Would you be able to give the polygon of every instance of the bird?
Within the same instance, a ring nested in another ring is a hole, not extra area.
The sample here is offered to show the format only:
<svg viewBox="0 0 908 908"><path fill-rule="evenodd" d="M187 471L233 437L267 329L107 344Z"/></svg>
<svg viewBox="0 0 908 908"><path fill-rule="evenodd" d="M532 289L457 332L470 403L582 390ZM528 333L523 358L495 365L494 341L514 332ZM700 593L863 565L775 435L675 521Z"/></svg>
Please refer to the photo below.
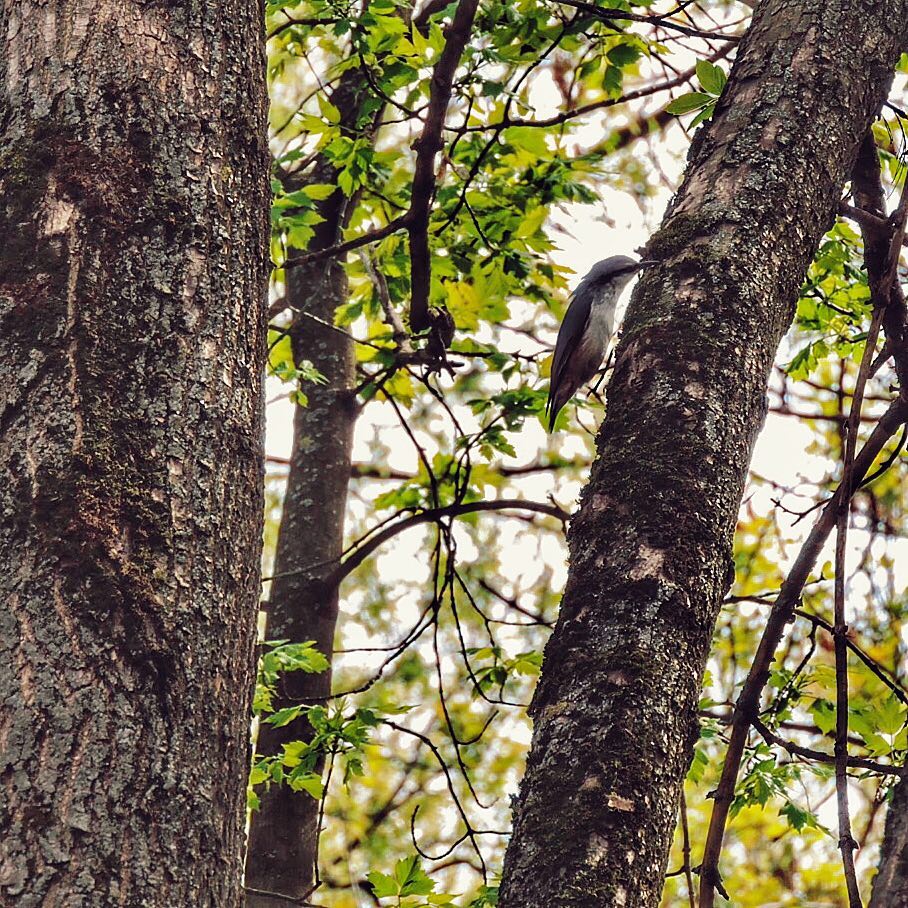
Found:
<svg viewBox="0 0 908 908"><path fill-rule="evenodd" d="M622 255L614 255L597 262L580 282L574 291L558 333L551 371L551 380L545 412L549 420L549 432L553 431L558 413L579 388L593 377L602 364L608 344L614 332L617 302L624 288L640 269L657 263L650 260L638 260Z"/></svg>

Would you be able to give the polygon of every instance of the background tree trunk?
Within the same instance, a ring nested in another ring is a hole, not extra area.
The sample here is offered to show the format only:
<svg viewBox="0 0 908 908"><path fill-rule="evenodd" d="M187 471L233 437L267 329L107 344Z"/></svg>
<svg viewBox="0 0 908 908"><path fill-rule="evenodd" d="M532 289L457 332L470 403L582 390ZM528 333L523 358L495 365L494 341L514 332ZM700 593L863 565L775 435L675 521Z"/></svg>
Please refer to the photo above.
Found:
<svg viewBox="0 0 908 908"><path fill-rule="evenodd" d="M317 576L341 556L347 491L351 471L352 435L358 410L353 395L353 344L343 335L304 317L297 317L292 333L295 360L309 359L327 379L327 384L307 388L308 406L295 406L293 446L276 551L274 574L291 573L273 580L268 603L267 639L314 640L319 651L332 659L339 600L337 587L328 590ZM287 903L270 897L263 890L300 897L311 891L315 878L319 802L305 792L296 792L283 784L260 791L260 808L252 817L246 874L248 886L263 892L250 892L247 903L252 908ZM347 283L344 269L332 261L295 269L288 274L288 298L298 302L299 308L331 323L337 306L346 301ZM324 701L331 691L331 670L319 674L287 673L279 683L285 698L274 705L278 708L295 703ZM301 720L279 728L264 724L260 725L256 750L265 756L281 752L282 744L307 737L309 727ZM292 573L311 565L323 565L313 572Z"/></svg>
<svg viewBox="0 0 908 908"><path fill-rule="evenodd" d="M328 381L307 387L308 405L294 407L293 445L275 556L274 575L267 607L267 639L314 640L319 651L332 661L339 604L338 588L327 589L320 579L341 556L348 486L351 473L353 429L360 410L353 394L355 376L353 342L341 332L330 329L337 308L347 301L348 287L345 269L336 259L287 270L287 302L294 310L291 338L295 363L309 359ZM306 793L277 785L260 792L260 809L253 815L246 867L247 884L249 908L286 904L286 895L302 899L314 886L317 855L319 802ZM336 243L355 203L337 190L318 207L324 221L316 226L310 250L328 248ZM325 700L331 691L331 670L320 674L290 673L281 678L281 689L286 698L275 707ZM354 132L365 97L365 80L356 68L347 72L330 99L341 112L346 130ZM307 737L309 727L302 719L279 728L264 724L260 727L256 750L264 756L279 753L285 743ZM337 171L322 157L306 176L306 183L329 184L337 181Z"/></svg>
<svg viewBox="0 0 908 908"><path fill-rule="evenodd" d="M262 388L268 204L262 13L259 3L230 0L173 5L26 1L4 7L0 147L0 554L0 781L0 902L25 907L54 905L231 906L239 904L249 708L262 523Z"/></svg>
<svg viewBox="0 0 908 908"><path fill-rule="evenodd" d="M889 805L878 872L874 879L871 902L868 908L900 908L908 904L908 786L903 778L894 789Z"/></svg>
<svg viewBox="0 0 908 908"><path fill-rule="evenodd" d="M663 263L642 277L628 312L598 444L600 452L569 535L571 567L558 624L550 641L532 710L536 726L504 868L501 906L658 906L683 781L698 734L696 707L716 614L732 576L731 543L752 446L764 418L767 380L779 340L790 323L799 285L823 231L831 225L843 182L851 170L858 146L883 99L908 31L908 3L897 0L876 4L767 0L759 5L711 125L700 129L692 145L686 178L647 254Z"/></svg>

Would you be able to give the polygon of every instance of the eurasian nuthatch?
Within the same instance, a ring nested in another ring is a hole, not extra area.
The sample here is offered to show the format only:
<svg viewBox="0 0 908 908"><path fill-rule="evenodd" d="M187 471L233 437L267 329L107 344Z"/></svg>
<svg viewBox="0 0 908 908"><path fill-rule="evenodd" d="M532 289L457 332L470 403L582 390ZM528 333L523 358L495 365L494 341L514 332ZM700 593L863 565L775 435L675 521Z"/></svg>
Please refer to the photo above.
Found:
<svg viewBox="0 0 908 908"><path fill-rule="evenodd" d="M641 267L657 263L652 261L637 261L627 256L610 256L595 264L579 284L573 294L558 334L551 372L551 381L546 409L549 420L549 431L553 430L556 418L560 410L582 385L590 380L601 366L610 340L614 331L616 306L623 289Z"/></svg>

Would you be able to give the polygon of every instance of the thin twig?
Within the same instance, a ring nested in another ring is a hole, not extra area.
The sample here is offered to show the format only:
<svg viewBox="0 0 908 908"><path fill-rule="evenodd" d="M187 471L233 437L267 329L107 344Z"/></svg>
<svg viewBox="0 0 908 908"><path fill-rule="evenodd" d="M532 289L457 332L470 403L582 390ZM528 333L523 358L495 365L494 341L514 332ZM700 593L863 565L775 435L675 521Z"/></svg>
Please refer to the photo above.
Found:
<svg viewBox="0 0 908 908"><path fill-rule="evenodd" d="M630 21L648 24L677 31L684 35L712 40L723 40L736 43L741 40L741 36L715 32L710 32L682 25L671 20L668 15L664 16L648 16L617 9L602 8L580 0L558 0L559 3L573 7L603 22L622 21Z"/></svg>
<svg viewBox="0 0 908 908"><path fill-rule="evenodd" d="M812 762L827 764L834 764L839 760L837 756L799 745L778 736L758 718L754 718L752 725L767 743L780 747L790 754ZM901 777L904 772L903 767L880 763L876 761L860 757L848 756L847 765L852 768L863 769L882 775Z"/></svg>
<svg viewBox="0 0 908 908"><path fill-rule="evenodd" d="M834 594L834 644L836 683L836 710L835 775L839 836L838 844L841 852L850 908L863 908L854 863L854 854L857 844L852 836L848 797L848 709L847 628L845 608L845 560L848 524L854 487L853 478L853 464L864 391L875 352L885 306L877 301L856 381L848 420L843 459L843 474L837 511Z"/></svg>
<svg viewBox="0 0 908 908"><path fill-rule="evenodd" d="M388 527L371 538L369 542L354 551L325 581L328 588L334 588L385 542L405 529L424 523L435 522L445 518L486 511L496 511L513 509L537 512L555 517L563 522L567 521L571 515L558 506L542 502L528 501L517 499L501 499L497 500L470 502L429 509L414 514Z"/></svg>
<svg viewBox="0 0 908 908"><path fill-rule="evenodd" d="M676 77L635 90L616 98L609 98L595 102L542 119L503 118L497 122L462 128L464 132L481 132L489 130L498 130L512 126L544 128L561 124L584 114L641 99L681 86L688 82L695 73L695 68L690 68ZM718 59L728 54L734 46L727 43L708 59Z"/></svg>
<svg viewBox="0 0 908 908"><path fill-rule="evenodd" d="M554 517L566 524L571 514L555 504L517 499L496 499L492 500L461 503L419 511L387 527L379 533L372 535L369 541L355 548L346 560L324 579L325 588L332 588L337 585L384 543L402 531L424 523L437 522L441 519L488 511L519 510L534 512ZM319 563L262 578L272 580L282 577L311 574L326 563Z"/></svg>
<svg viewBox="0 0 908 908"><path fill-rule="evenodd" d="M341 255L372 243L377 242L408 226L410 215L409 211L381 227L373 230L344 242L329 247L286 259L280 267L285 270L298 267Z"/></svg>
<svg viewBox="0 0 908 908"><path fill-rule="evenodd" d="M695 903L695 889L693 881L691 862L691 848L688 819L686 796L682 787L680 811L682 830L682 864L686 880L688 896L688 900L690 908L696 908Z"/></svg>

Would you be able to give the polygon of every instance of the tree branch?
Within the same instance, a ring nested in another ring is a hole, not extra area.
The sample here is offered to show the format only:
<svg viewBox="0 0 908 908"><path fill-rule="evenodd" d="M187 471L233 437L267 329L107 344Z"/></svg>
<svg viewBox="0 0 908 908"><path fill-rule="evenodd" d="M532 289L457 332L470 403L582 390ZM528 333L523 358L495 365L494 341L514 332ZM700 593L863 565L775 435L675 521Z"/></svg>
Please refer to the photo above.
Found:
<svg viewBox="0 0 908 908"><path fill-rule="evenodd" d="M480 132L490 130L498 131L513 126L545 128L558 125L588 113L637 100L686 84L696 74L693 67L669 79L631 91L617 98L608 98L560 113L544 119L526 119L505 117L496 123L465 127L462 132ZM725 44L706 59L714 61L727 56L733 48L734 44Z"/></svg>
<svg viewBox="0 0 908 908"><path fill-rule="evenodd" d="M428 225L432 200L435 192L435 157L443 146L442 132L451 95L454 76L470 34L478 5L478 0L460 0L451 23L447 30L445 46L435 66L431 80L429 105L422 134L415 144L417 152L408 222L411 265L411 288L410 327L416 333L432 327L428 306L431 273L428 237Z"/></svg>
<svg viewBox="0 0 908 908"><path fill-rule="evenodd" d="M351 546L352 551L323 581L326 588L330 589L336 586L369 557L375 550L402 531L421 524L440 521L445 518L462 516L467 514L491 511L522 510L554 517L566 524L571 515L556 504L518 499L496 499L482 501L454 504L418 511L395 523L390 524L361 544ZM313 576L318 569L328 566L332 562L322 562L263 578L263 582L289 576L308 574Z"/></svg>
<svg viewBox="0 0 908 908"><path fill-rule="evenodd" d="M448 505L419 512L387 527L351 553L325 580L326 587L332 588L337 585L351 573L379 547L402 531L423 523L437 522L447 517L456 517L478 512L508 510L514 509L534 512L552 516L563 522L569 520L570 516L566 511L554 504L516 499L500 499Z"/></svg>
<svg viewBox="0 0 908 908"><path fill-rule="evenodd" d="M791 754L799 756L807 760L831 765L837 761L837 757L824 752L801 746L782 738L771 731L760 719L755 717L752 722L753 726L757 731L769 744L779 746ZM902 768L877 762L869 759L850 756L848 760L848 766L865 769L883 775L892 775L900 777L903 772Z"/></svg>
<svg viewBox="0 0 908 908"><path fill-rule="evenodd" d="M741 40L741 36L725 34L720 32L709 32L683 25L673 21L667 16L647 16L618 9L602 8L581 0L558 0L559 3L579 10L603 22L608 23L615 21L632 21L670 29L677 31L688 36L716 40L720 39L736 43Z"/></svg>
<svg viewBox="0 0 908 908"><path fill-rule="evenodd" d="M407 226L411 215L409 210L386 225L336 245L289 258L283 263L282 268L286 269L308 265L329 258L335 257L357 249L361 247L381 240Z"/></svg>
<svg viewBox="0 0 908 908"><path fill-rule="evenodd" d="M886 303L877 299L856 382L848 420L843 463L842 490L837 507L834 594L834 642L836 685L835 777L839 833L839 847L841 852L850 908L863 908L854 865L854 854L857 844L852 835L847 791L848 745L848 706L847 627L845 609L845 556L849 516L854 488L853 463L865 386L869 376Z"/></svg>

